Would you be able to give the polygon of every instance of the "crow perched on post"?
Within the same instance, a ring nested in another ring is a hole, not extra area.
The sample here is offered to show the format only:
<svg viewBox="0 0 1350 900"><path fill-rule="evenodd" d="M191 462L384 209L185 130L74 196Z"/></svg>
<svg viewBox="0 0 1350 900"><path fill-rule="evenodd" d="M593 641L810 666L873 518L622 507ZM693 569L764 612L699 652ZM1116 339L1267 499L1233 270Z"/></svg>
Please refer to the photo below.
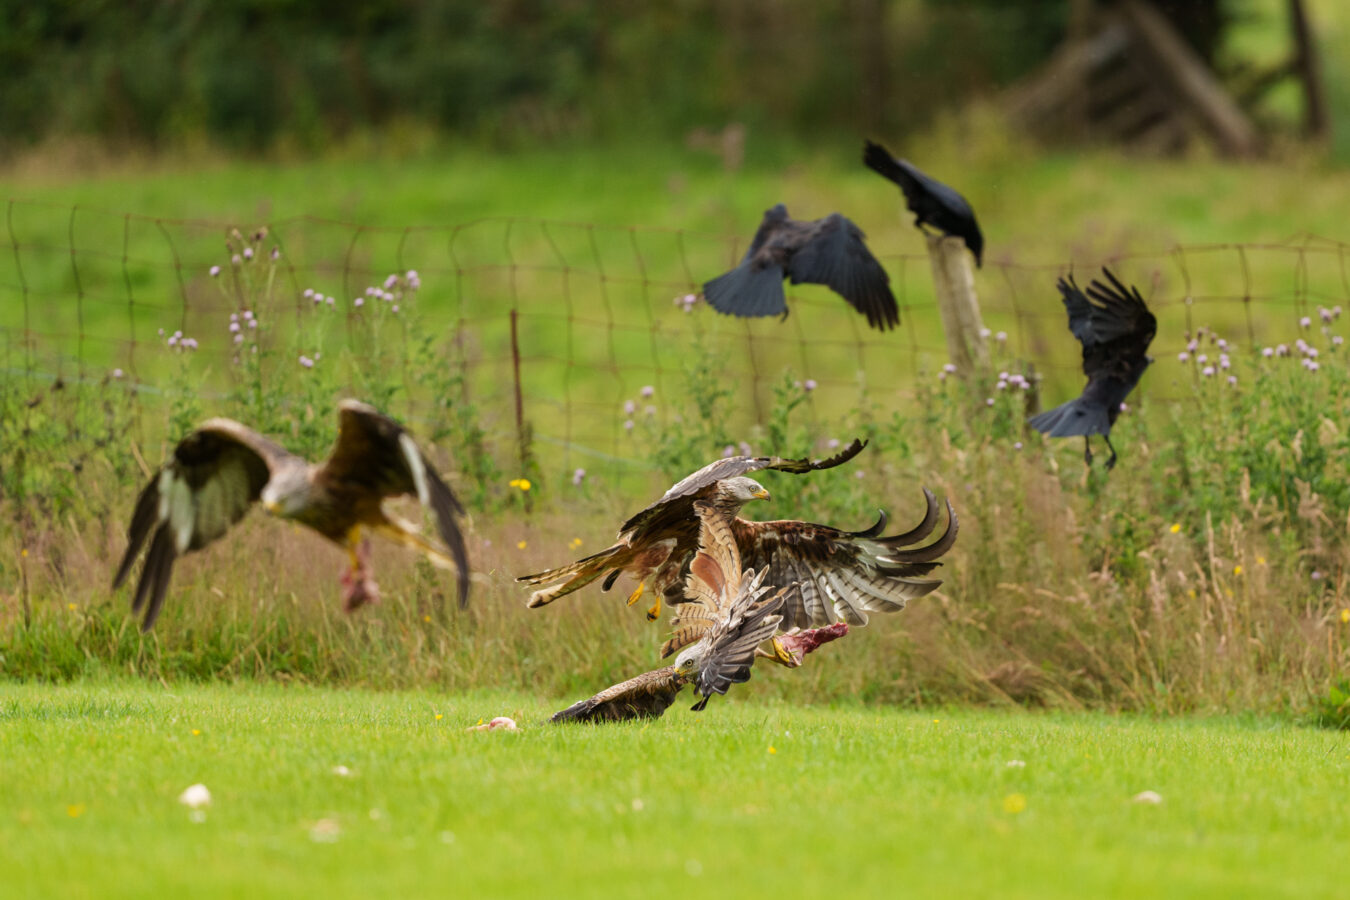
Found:
<svg viewBox="0 0 1350 900"><path fill-rule="evenodd" d="M1085 463L1091 465L1090 435L1101 434L1112 454L1106 464L1108 470L1115 465L1117 454L1109 439L1109 432L1120 412L1123 401L1136 385L1152 359L1146 352L1156 332L1157 322L1136 289L1125 287L1110 270L1102 268L1110 286L1093 279L1084 295L1071 278L1059 280L1057 285L1068 313L1070 330L1083 346L1083 369L1089 380L1080 397L1031 418L1028 424L1051 437L1083 436L1085 440Z"/></svg>
<svg viewBox="0 0 1350 900"><path fill-rule="evenodd" d="M811 283L827 285L866 317L871 327L885 331L899 323L898 307L889 286L889 276L864 244L864 234L852 221L837 213L812 221L793 221L782 203L767 211L742 262L732 270L703 284L703 294L710 305L721 313L745 317L788 315L782 280L790 278L792 284Z"/></svg>
<svg viewBox="0 0 1350 900"><path fill-rule="evenodd" d="M931 225L949 236L961 237L974 256L978 268L982 263L983 238L971 206L963 196L953 189L927 175L906 160L895 158L881 145L866 140L863 159L867 166L898 185L903 192L908 209L915 214L914 225L922 230L925 224Z"/></svg>

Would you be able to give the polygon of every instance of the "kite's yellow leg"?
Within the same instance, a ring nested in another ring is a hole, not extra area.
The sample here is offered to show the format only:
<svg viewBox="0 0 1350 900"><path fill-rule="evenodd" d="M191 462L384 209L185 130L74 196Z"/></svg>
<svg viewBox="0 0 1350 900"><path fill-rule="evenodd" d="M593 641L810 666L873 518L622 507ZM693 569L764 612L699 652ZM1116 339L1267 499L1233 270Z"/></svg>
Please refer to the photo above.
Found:
<svg viewBox="0 0 1350 900"><path fill-rule="evenodd" d="M427 540L421 535L405 527L400 523L381 524L375 527L378 532L398 543L426 556L430 562L440 568L455 569L455 562L442 550Z"/></svg>
<svg viewBox="0 0 1350 900"><path fill-rule="evenodd" d="M358 553L358 549L361 539L361 525L353 525L346 534L346 547L353 572L358 571L363 567Z"/></svg>
<svg viewBox="0 0 1350 900"><path fill-rule="evenodd" d="M638 584L637 588L631 593L627 600L627 605L632 606L638 601L645 591L645 580Z"/></svg>
<svg viewBox="0 0 1350 900"><path fill-rule="evenodd" d="M778 662L789 667L794 667L798 665L797 661L786 649L778 637L774 637L772 641L773 653L773 658Z"/></svg>
<svg viewBox="0 0 1350 900"><path fill-rule="evenodd" d="M655 604L647 610L646 615L647 621L657 621L660 616L662 606L660 594L657 594Z"/></svg>

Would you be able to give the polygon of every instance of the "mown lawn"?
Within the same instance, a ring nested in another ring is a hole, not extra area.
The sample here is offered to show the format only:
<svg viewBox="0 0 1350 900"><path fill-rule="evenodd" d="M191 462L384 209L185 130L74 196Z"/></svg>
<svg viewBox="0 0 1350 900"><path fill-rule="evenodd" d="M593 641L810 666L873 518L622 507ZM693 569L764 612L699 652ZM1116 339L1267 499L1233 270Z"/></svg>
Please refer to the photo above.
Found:
<svg viewBox="0 0 1350 900"><path fill-rule="evenodd" d="M1145 719L967 710L930 712L715 702L702 716L682 709L648 726L598 728L533 726L554 704L510 694L379 693L240 684L152 686L123 683L0 686L0 862L6 896L495 896L982 896L1067 897L1343 895L1343 842L1350 820L1344 798L1350 751L1346 735L1262 719ZM194 781L208 785L214 801L198 824L175 798ZM465 726L503 712L524 723L519 733L468 733ZM1144 789L1161 794L1159 805L1131 802Z"/></svg>

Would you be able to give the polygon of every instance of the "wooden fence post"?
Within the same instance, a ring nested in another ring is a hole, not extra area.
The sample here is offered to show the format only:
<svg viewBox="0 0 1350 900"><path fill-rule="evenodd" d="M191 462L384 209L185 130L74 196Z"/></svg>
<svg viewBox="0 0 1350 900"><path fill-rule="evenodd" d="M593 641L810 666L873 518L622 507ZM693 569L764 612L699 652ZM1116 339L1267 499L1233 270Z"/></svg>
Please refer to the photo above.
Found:
<svg viewBox="0 0 1350 900"><path fill-rule="evenodd" d="M949 359L961 376L967 376L977 368L986 369L989 364L989 354L976 294L970 256L961 238L927 234L926 238L936 296L946 338Z"/></svg>

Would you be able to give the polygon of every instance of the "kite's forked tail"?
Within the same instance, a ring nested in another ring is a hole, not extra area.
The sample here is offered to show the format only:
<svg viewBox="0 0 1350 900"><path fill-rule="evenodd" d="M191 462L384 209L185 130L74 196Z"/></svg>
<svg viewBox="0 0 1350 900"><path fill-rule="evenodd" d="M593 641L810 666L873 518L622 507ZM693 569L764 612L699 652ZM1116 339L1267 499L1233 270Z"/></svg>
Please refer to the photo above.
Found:
<svg viewBox="0 0 1350 900"><path fill-rule="evenodd" d="M621 558L621 554L630 548L622 544L617 544L605 550L564 566L531 575L519 576L516 581L529 584L546 584L552 582L561 582L533 592L527 604L529 608L533 608L545 605L560 597L578 590L613 569L622 568L626 561Z"/></svg>

